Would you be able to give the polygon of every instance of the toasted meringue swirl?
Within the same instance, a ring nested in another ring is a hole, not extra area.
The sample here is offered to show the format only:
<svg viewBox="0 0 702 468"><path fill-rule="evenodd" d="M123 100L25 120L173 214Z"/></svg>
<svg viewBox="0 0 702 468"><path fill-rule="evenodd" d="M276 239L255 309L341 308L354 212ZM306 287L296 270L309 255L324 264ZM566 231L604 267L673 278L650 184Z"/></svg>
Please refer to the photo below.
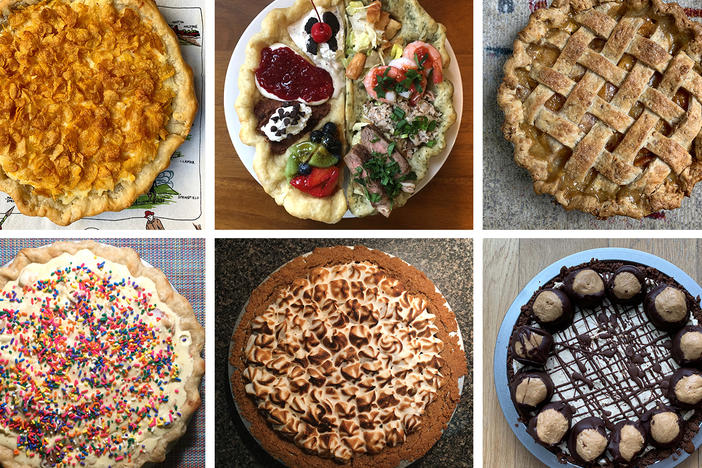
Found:
<svg viewBox="0 0 702 468"><path fill-rule="evenodd" d="M387 446L393 447L403 443L407 435L419 429L425 409L435 398L445 379L440 371L443 361L439 355L444 345L437 335L436 316L428 310L428 302L419 295L408 293L399 281L386 275L377 265L369 262L358 262L317 268L281 291L270 306L251 322L251 333L245 351L247 366L243 373L246 392L254 398L258 408L275 430L308 452L345 462L359 454L380 452Z"/></svg>

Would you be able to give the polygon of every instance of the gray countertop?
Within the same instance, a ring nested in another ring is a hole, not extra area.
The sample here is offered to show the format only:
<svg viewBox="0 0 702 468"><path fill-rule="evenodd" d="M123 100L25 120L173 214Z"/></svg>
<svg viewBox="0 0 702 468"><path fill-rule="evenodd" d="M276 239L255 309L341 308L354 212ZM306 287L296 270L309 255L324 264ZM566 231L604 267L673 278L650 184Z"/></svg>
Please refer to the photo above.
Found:
<svg viewBox="0 0 702 468"><path fill-rule="evenodd" d="M215 444L215 462L217 466L275 467L281 465L271 458L248 433L236 411L230 391L227 372L228 346L235 322L250 293L272 272L287 261L321 246L348 245L360 244L397 256L426 273L444 295L456 314L468 355L468 377L464 384L463 395L451 423L437 444L421 459L411 466L418 467L451 466L456 467L473 467L473 461L473 388L472 384L473 290L473 245L471 239L221 239L217 239L215 246L216 261L215 294L216 309L215 324L215 384Z"/></svg>

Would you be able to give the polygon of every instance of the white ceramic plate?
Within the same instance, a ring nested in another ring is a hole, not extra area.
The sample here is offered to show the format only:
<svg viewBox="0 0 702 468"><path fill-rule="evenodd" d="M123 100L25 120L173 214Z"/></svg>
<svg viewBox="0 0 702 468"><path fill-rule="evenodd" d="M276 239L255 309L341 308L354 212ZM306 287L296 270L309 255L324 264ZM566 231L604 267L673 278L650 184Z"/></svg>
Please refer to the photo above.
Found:
<svg viewBox="0 0 702 468"><path fill-rule="evenodd" d="M244 425L249 433L259 444L265 451L265 448L250 430L251 422L246 419L243 415L236 400L232 386L232 377L236 369L229 360L232 350L234 336L240 325L248 303L248 299L243 306L235 323L232 333L227 355L228 375L231 396L238 414ZM464 351L464 341L460 329L457 323L457 333L459 341L459 348ZM459 396L462 395L463 387L465 380L465 376L461 376L457 382L458 384ZM408 461L404 460L396 468L406 468L416 460ZM265 283L269 277L290 262L286 262L264 279L260 284ZM447 425L448 428L458 407L457 405L452 414ZM450 311L453 311L447 301L445 304ZM279 463L283 464L282 461L274 457ZM444 297L438 289L435 290ZM455 336L455 331L449 335ZM306 256L312 252L301 255ZM393 258L393 255L385 253ZM347 247L353 249L352 245ZM406 262L407 265L411 266Z"/></svg>
<svg viewBox="0 0 702 468"><path fill-rule="evenodd" d="M260 31L262 22L266 15L275 8L285 8L293 5L295 0L275 0L261 11L242 34L232 54L228 67L225 79L224 94L224 108L225 118L229 135L239 158L253 178L260 183L253 169L253 161L255 154L255 148L242 143L239 136L241 126L234 105L239 92L238 85L239 70L244 61L246 47L251 38ZM426 176L418 183L415 193L422 189L436 175L447 159L455 143L461 122L463 106L462 81L458 64L455 54L448 40L446 44L448 53L451 59L450 64L445 73L446 78L452 82L454 86L453 104L457 115L456 123L449 129L446 137L447 145L443 152L431 159ZM344 218L355 217L348 209Z"/></svg>
<svg viewBox="0 0 702 468"><path fill-rule="evenodd" d="M533 277L517 296L507 312L499 330L494 355L494 376L499 402L508 424L522 444L536 457L542 462L551 467L575 467L572 463L562 464L556 455L536 442L532 436L527 433L525 425L519 421L519 417L511 399L507 377L507 351L512 332L521 312L521 308L541 286L559 274L562 266L575 266L595 258L599 260L620 260L634 262L653 267L673 278L690 292L693 297L702 296L702 289L694 280L678 267L669 262L651 254L632 249L616 248L601 248L583 251L564 258L552 264ZM679 455L672 455L649 466L657 468L673 468L691 455L681 449ZM692 441L697 450L702 444L702 431L698 431Z"/></svg>

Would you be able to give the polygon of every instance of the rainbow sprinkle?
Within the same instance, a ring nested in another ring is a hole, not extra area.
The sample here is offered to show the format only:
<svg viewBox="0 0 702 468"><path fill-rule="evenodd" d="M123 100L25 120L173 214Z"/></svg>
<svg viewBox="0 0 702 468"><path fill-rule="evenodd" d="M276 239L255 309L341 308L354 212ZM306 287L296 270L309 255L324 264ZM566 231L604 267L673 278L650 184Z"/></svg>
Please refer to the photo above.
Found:
<svg viewBox="0 0 702 468"><path fill-rule="evenodd" d="M169 383L179 381L179 370L175 362L173 339L160 322L162 313L157 311L149 293L133 280L112 279L112 271L104 270L106 262L100 262L95 272L84 264L72 265L54 270L48 278L0 292L0 426L18 435L16 455L23 451L29 457L39 457L52 466L84 466L88 457L108 457L115 462L128 461L146 449L136 441L136 436L171 424L180 415L177 405L170 404L166 389Z"/></svg>

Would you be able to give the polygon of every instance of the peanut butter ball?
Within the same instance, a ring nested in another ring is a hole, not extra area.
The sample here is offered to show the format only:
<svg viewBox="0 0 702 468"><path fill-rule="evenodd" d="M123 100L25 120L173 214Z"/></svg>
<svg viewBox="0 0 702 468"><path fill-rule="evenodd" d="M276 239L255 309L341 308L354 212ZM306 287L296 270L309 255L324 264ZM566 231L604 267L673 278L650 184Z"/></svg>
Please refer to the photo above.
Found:
<svg viewBox="0 0 702 468"><path fill-rule="evenodd" d="M601 303L605 296L605 285L601 275L594 270L589 268L583 268L583 269L572 271L565 277L564 282L565 290L573 301L584 306L591 307Z"/></svg>
<svg viewBox="0 0 702 468"><path fill-rule="evenodd" d="M683 436L683 420L680 415L675 409L668 407L660 407L645 414L642 418L644 424L648 435L648 439L651 444L659 448L670 448L676 446Z"/></svg>
<svg viewBox="0 0 702 468"><path fill-rule="evenodd" d="M677 363L686 367L698 367L702 366L702 326L689 325L682 328L674 337L672 341L672 354Z"/></svg>
<svg viewBox="0 0 702 468"><path fill-rule="evenodd" d="M670 378L668 390L668 397L675 406L686 409L696 408L702 406L702 373L698 370L690 368L680 368Z"/></svg>
<svg viewBox="0 0 702 468"><path fill-rule="evenodd" d="M646 292L646 286L644 274L638 267L631 265L624 265L615 271L607 283L607 294L611 301L620 304L636 304L642 301Z"/></svg>
<svg viewBox="0 0 702 468"><path fill-rule="evenodd" d="M614 429L611 434L608 449L613 458L616 463L627 464L633 461L642 452L646 445L646 432L639 422L627 421L621 421L615 425Z"/></svg>
<svg viewBox="0 0 702 468"><path fill-rule="evenodd" d="M547 331L532 327L526 326L520 326L512 336L512 349L516 360L524 364L538 366L543 366L546 362L553 346L553 339L551 334Z"/></svg>
<svg viewBox="0 0 702 468"><path fill-rule="evenodd" d="M663 284L655 288L647 294L644 303L644 311L651 322L659 329L665 331L673 331L677 330L685 325L689 319L690 314L685 293L676 287Z"/></svg>
<svg viewBox="0 0 702 468"><path fill-rule="evenodd" d="M573 313L573 308L570 299L563 291L553 288L545 289L538 293L532 305L532 310L537 321L545 328L552 331L562 330L572 323Z"/></svg>
<svg viewBox="0 0 702 468"><path fill-rule="evenodd" d="M553 446L558 444L564 439L570 428L572 418L573 410L570 406L561 402L550 403L543 407L529 422L528 431L536 441L546 446Z"/></svg>
<svg viewBox="0 0 702 468"><path fill-rule="evenodd" d="M593 462L601 456L607 448L608 442L604 421L596 417L587 417L577 422L570 431L568 442L568 447L571 455L578 461L585 463Z"/></svg>
<svg viewBox="0 0 702 468"><path fill-rule="evenodd" d="M522 411L530 411L543 405L549 401L553 394L554 385L549 376L543 372L522 370L514 375L510 387L512 398L518 409Z"/></svg>

